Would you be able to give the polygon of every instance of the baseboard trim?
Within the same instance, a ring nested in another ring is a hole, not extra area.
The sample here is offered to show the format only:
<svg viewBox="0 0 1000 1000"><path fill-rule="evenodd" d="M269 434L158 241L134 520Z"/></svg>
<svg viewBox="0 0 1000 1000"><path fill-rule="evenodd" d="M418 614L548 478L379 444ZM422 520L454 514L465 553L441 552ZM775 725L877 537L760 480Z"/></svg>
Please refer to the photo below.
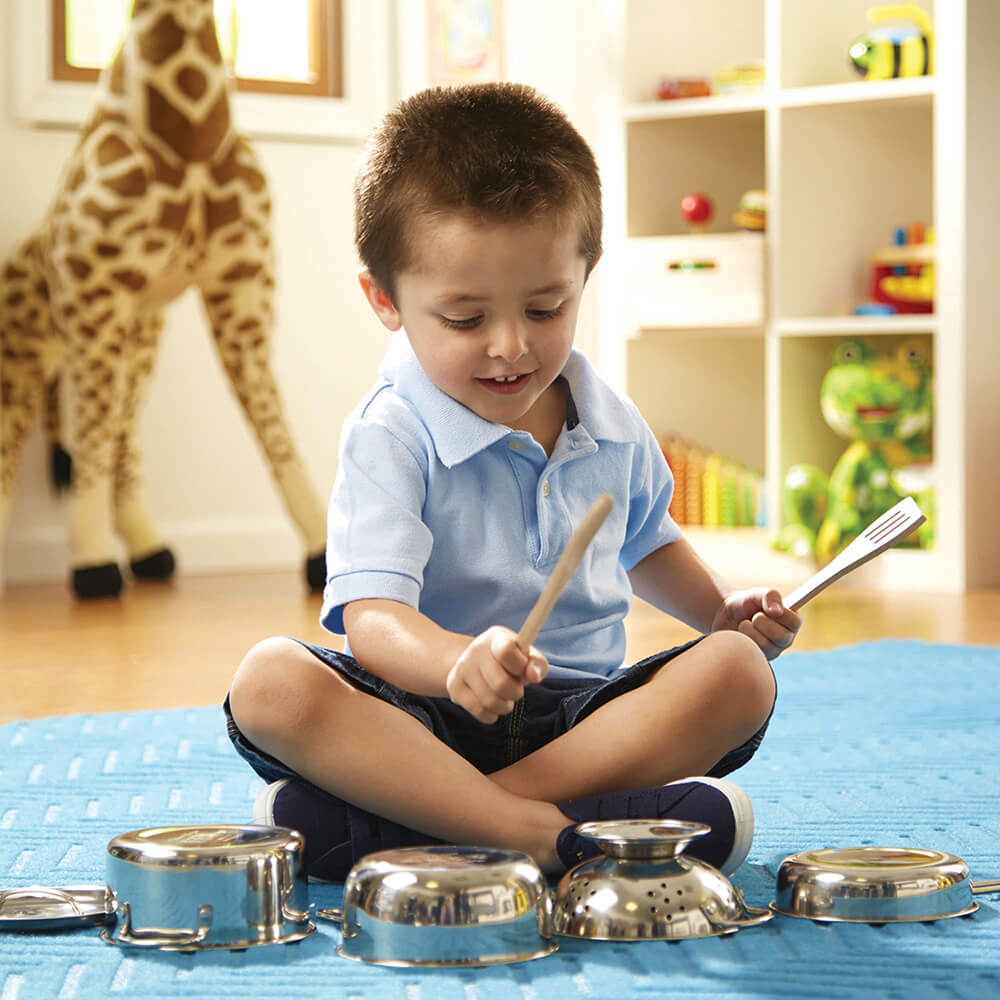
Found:
<svg viewBox="0 0 1000 1000"><path fill-rule="evenodd" d="M293 569L300 568L306 556L298 535L286 521L271 519L231 519L227 518L163 525L164 536L178 561L178 573L213 573ZM7 539L0 564L3 573L2 582L8 585L64 582L70 573L69 549L65 537L57 531L45 530L26 538ZM127 561L123 552L121 559L123 566Z"/></svg>

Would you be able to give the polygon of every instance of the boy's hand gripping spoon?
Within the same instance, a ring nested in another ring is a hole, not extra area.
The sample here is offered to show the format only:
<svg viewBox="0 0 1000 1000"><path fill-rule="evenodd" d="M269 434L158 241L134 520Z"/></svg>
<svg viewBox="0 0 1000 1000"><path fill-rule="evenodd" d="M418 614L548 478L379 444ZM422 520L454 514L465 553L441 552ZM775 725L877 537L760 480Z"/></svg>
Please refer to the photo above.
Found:
<svg viewBox="0 0 1000 1000"><path fill-rule="evenodd" d="M906 497L874 522L827 565L783 599L784 606L796 611L809 600L835 581L876 556L920 526L927 519L911 496Z"/></svg>
<svg viewBox="0 0 1000 1000"><path fill-rule="evenodd" d="M542 626L555 605L561 593L577 568L588 546L615 504L612 495L605 493L594 502L582 519L565 547L541 594L528 615L517 636L518 645L527 653L536 638Z"/></svg>

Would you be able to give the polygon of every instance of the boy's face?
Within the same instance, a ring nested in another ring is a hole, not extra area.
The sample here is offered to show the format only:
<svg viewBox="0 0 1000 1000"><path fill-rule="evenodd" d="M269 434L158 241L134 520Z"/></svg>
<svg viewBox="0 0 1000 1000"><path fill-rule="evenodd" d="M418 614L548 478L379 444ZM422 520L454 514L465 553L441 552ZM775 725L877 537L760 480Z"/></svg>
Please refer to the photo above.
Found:
<svg viewBox="0 0 1000 1000"><path fill-rule="evenodd" d="M561 373L571 351L587 265L578 248L578 234L574 225L555 225L551 216L528 222L483 223L459 214L420 218L411 234L415 263L397 277L395 303L391 302L365 271L361 275L362 288L380 319L391 331L403 327L423 370L441 390L487 420L532 433L539 441L559 431L552 426L557 412L560 429L565 411L554 405L552 382Z"/></svg>

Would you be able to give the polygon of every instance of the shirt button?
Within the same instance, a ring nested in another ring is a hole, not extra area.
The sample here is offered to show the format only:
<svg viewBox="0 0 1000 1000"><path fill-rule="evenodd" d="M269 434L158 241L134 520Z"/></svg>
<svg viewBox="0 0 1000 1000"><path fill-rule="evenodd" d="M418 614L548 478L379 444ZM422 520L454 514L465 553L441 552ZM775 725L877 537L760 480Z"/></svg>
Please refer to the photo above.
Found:
<svg viewBox="0 0 1000 1000"><path fill-rule="evenodd" d="M548 497L550 492L550 484L547 479L543 484L542 493L544 497Z"/></svg>
<svg viewBox="0 0 1000 1000"><path fill-rule="evenodd" d="M509 446L512 450L519 451L523 451L526 446L525 442L519 439L514 438L509 440Z"/></svg>

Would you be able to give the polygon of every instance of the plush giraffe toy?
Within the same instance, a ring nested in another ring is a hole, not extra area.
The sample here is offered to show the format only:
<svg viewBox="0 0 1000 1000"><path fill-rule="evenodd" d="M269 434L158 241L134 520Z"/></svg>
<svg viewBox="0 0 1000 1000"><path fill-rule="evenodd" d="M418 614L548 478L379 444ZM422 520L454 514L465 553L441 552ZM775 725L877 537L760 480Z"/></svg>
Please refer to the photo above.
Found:
<svg viewBox="0 0 1000 1000"><path fill-rule="evenodd" d="M2 345L2 427L0 431L0 540L6 530L13 487L25 440L55 382L65 374L73 473L69 520L73 590L81 598L118 595L123 585L116 535L123 540L134 577L166 579L174 572L174 558L152 521L141 480L137 419L153 367L164 306L192 284L200 290L223 366L268 460L287 509L300 531L307 551L306 576L311 589L321 589L325 575L325 515L286 426L268 355L274 285L268 187L251 147L235 131L231 117L230 84L215 32L211 0L135 0L123 47L101 75L96 110L82 129L51 208L38 228L0 269L0 341Z"/></svg>

